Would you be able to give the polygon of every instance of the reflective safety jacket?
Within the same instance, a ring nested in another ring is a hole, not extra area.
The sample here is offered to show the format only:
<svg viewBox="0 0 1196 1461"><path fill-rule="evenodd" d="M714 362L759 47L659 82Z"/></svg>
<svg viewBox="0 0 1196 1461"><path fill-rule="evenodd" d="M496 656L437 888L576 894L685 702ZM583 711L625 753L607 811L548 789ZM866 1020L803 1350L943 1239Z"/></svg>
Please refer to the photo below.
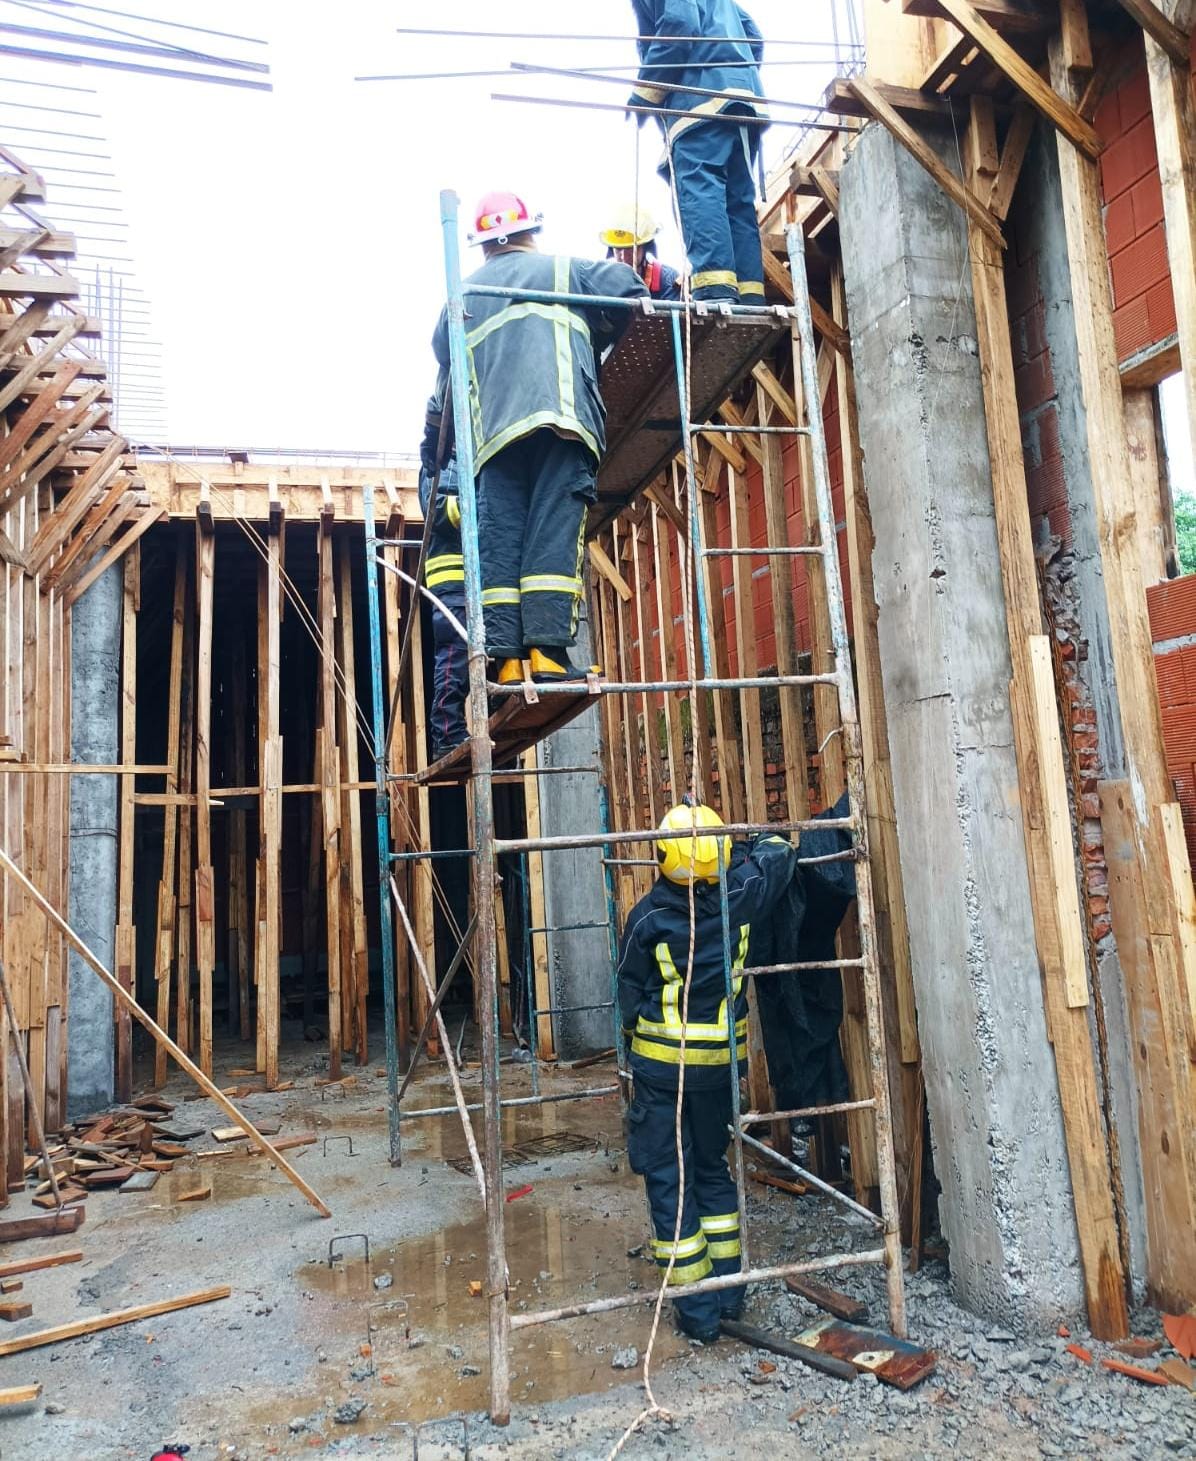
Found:
<svg viewBox="0 0 1196 1461"><path fill-rule="evenodd" d="M694 889L693 971L684 1026L682 1022L690 940L689 890L662 877L631 911L621 941L618 972L618 993L623 1026L630 1043L632 1069L659 1085L677 1086L683 1029L687 1089L707 1088L727 1082L731 1057L720 889L718 884L700 883ZM769 914L785 892L796 866L796 852L789 840L766 834L754 842L747 857L733 864L727 875L736 1052L737 1063L747 1060L747 1000L742 971L746 966L752 922Z"/></svg>
<svg viewBox="0 0 1196 1461"><path fill-rule="evenodd" d="M659 116L661 130L670 141L685 130L727 111L766 117L759 67L764 55L761 33L749 14L733 0L632 0L640 36L652 38L638 41L641 64L638 80L629 100L630 106L655 106L687 113L685 117ZM676 88L690 87L719 94L715 96L696 95ZM707 41L680 39L704 36L715 38ZM667 174L667 158L661 169Z"/></svg>
<svg viewBox="0 0 1196 1461"><path fill-rule="evenodd" d="M605 411L599 390L597 355L619 337L630 321L630 310L624 307L604 308L470 294L470 283L539 291L630 299L645 296L648 290L633 269L617 261L595 262L517 249L494 256L465 282L466 334L476 469L510 444L544 427L582 441L599 463L605 448ZM449 364L447 312L443 312L433 337L433 348L443 372Z"/></svg>
<svg viewBox="0 0 1196 1461"><path fill-rule="evenodd" d="M457 466L455 456L442 468L434 508L431 504L434 476L425 468L421 468L419 480L419 498L425 518L430 510L435 511L425 568L425 584L434 591L465 584L461 542Z"/></svg>

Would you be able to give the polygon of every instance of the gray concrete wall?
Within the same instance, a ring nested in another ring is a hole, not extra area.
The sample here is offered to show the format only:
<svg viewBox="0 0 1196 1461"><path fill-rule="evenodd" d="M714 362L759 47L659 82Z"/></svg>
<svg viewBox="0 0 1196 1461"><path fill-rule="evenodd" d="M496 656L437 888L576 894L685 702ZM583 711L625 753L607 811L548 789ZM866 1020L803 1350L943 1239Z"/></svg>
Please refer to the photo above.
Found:
<svg viewBox="0 0 1196 1461"><path fill-rule="evenodd" d="M72 614L71 667L71 756L74 761L110 764L119 760L119 704L123 573L119 562L101 576L75 606ZM113 967L117 900L117 778L105 776L79 776L72 779L70 810L70 858L69 923L108 968ZM73 952L69 964L68 1067L68 1113L72 1116L109 1105L114 1095L113 1047L114 1043L112 994Z"/></svg>
<svg viewBox="0 0 1196 1461"><path fill-rule="evenodd" d="M941 1222L950 1244L953 1286L964 1303L1011 1325L1041 1325L1082 1312L1082 1285L1054 1062L1047 1039L1031 912L1008 693L1010 668L963 215L879 125L866 130L843 170L841 224L866 476L876 534L874 566L898 823L936 1170L942 1186ZM950 133L940 139L943 157L959 166Z"/></svg>
<svg viewBox="0 0 1196 1461"><path fill-rule="evenodd" d="M1022 257L1036 256L1056 396L1054 406L1061 450L1071 532L1070 550L1059 570L1069 575L1068 591L1079 612L1080 643L1077 647L1077 673L1088 690L1096 714L1101 774L1109 780L1125 776L1125 758L1088 447L1062 202L1057 143L1053 130L1040 124L1024 165L1011 222ZM1133 1282L1140 1296L1145 1291L1145 1209L1138 1134L1137 1082L1133 1067L1123 975L1113 938L1097 943L1097 968L1105 1015L1108 1110L1117 1130Z"/></svg>
<svg viewBox="0 0 1196 1461"><path fill-rule="evenodd" d="M544 855L546 922L551 927L598 923L602 927L556 932L548 937L554 1008L598 1004L611 1000L611 957L607 925L608 912L600 848L555 851ZM544 836L591 835L603 828L599 776L588 772L540 777L541 823ZM596 706L547 739L540 748L541 766L599 766L599 712ZM554 1022L559 1052L567 1060L614 1044L612 1012L608 1009L558 1016ZM592 662L589 631L584 615L572 658L577 665Z"/></svg>

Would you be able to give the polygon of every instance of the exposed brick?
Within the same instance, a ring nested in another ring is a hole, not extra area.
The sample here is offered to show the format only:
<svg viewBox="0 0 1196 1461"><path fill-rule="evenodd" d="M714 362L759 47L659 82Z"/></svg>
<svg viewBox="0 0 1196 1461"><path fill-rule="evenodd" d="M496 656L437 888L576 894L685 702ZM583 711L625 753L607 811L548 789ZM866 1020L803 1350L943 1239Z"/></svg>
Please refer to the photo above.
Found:
<svg viewBox="0 0 1196 1461"><path fill-rule="evenodd" d="M1055 395L1055 390L1049 355L1044 353L1029 361L1015 372L1018 402L1021 411L1033 410L1047 403Z"/></svg>
<svg viewBox="0 0 1196 1461"><path fill-rule="evenodd" d="M1147 115L1125 131L1105 149L1100 162L1101 177L1106 201L1111 201L1124 192L1153 168L1157 168L1157 154L1152 119Z"/></svg>
<svg viewBox="0 0 1196 1461"><path fill-rule="evenodd" d="M1121 130L1128 131L1141 119L1149 117L1151 110L1150 94L1148 74L1144 66L1126 79L1118 88L1118 98Z"/></svg>
<svg viewBox="0 0 1196 1461"><path fill-rule="evenodd" d="M1174 292L1169 275L1148 291L1147 298L1147 312L1152 344L1164 340L1176 333L1177 328Z"/></svg>
<svg viewBox="0 0 1196 1461"><path fill-rule="evenodd" d="M1152 638L1155 643L1196 633L1196 574L1152 584L1146 591Z"/></svg>
<svg viewBox="0 0 1196 1461"><path fill-rule="evenodd" d="M1109 93L1101 100L1094 119L1094 125L1103 142L1107 145L1118 138L1123 130L1121 120L1118 92L1116 90Z"/></svg>
<svg viewBox="0 0 1196 1461"><path fill-rule="evenodd" d="M1130 191L1129 196L1132 202L1134 236L1141 236L1153 227L1163 223L1164 215L1160 174L1156 168L1145 175Z"/></svg>
<svg viewBox="0 0 1196 1461"><path fill-rule="evenodd" d="M1112 257L1111 262L1115 299L1119 305L1143 293L1160 281L1169 277L1165 233L1161 224L1150 229L1127 247Z"/></svg>
<svg viewBox="0 0 1196 1461"><path fill-rule="evenodd" d="M1133 205L1133 190L1128 190L1111 201L1104 210L1108 254L1113 255L1130 245L1137 236Z"/></svg>
<svg viewBox="0 0 1196 1461"><path fill-rule="evenodd" d="M1142 294L1114 309L1114 330L1119 361L1124 360L1152 342L1146 294Z"/></svg>

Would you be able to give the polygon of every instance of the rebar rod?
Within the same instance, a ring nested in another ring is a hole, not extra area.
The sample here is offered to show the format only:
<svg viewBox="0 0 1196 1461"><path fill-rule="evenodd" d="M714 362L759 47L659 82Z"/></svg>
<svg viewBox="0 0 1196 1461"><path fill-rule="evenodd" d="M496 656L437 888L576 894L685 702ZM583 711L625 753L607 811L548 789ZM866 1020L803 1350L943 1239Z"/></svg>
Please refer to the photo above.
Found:
<svg viewBox="0 0 1196 1461"><path fill-rule="evenodd" d="M792 1275L827 1271L838 1268L884 1263L886 1255L884 1249L867 1249L774 1266L751 1269L704 1279L684 1286L684 1296L723 1291L751 1284L781 1280ZM657 1285L649 1284L641 1291L548 1310L512 1315L511 1326L513 1331L537 1326L546 1323L594 1314L607 1313L657 1301Z"/></svg>
<svg viewBox="0 0 1196 1461"><path fill-rule="evenodd" d="M826 110L824 104L791 99L774 99L744 91L742 95L721 90L673 83L671 78L660 85L670 96L685 95L766 107L780 107L812 112L816 117ZM626 85L625 79L619 76L603 74L595 69L583 70L567 69L530 63L512 62L510 69L517 74L550 75L566 78L613 83L622 86ZM711 114L734 124L746 119L750 114L735 113ZM711 120L711 116L703 112L703 121Z"/></svg>
<svg viewBox="0 0 1196 1461"><path fill-rule="evenodd" d="M743 677L739 678L703 678L696 680L675 680L622 682L598 681L593 688L588 682L571 682L536 684L534 688L538 697L561 695L569 696L670 693L712 690L743 690L777 688L799 688L818 685L836 685L836 677L830 673L818 674ZM486 688L495 698L525 695L525 681L514 684L489 683Z"/></svg>
<svg viewBox="0 0 1196 1461"><path fill-rule="evenodd" d="M447 1109L460 1115L480 1195L486 1201L486 1176L467 1114L467 1108L446 1025L439 1008L434 1016L444 1049L444 1056L454 1093L456 1105ZM391 874L389 881L391 895L398 910L415 964L430 1001L435 1003L436 993L395 879Z"/></svg>
<svg viewBox="0 0 1196 1461"><path fill-rule="evenodd" d="M741 1127L738 1133L738 1140L766 1155L775 1162L798 1175L801 1179L881 1229L885 1228L885 1219L807 1170L791 1159L785 1157L771 1147L745 1133ZM730 1127L733 1137L734 1130Z"/></svg>
<svg viewBox="0 0 1196 1461"><path fill-rule="evenodd" d="M781 1120L801 1119L846 1113L852 1111L874 1109L875 1101L871 1098L858 1101L851 1101L815 1107L773 1112L750 1112L741 1114L740 1120L744 1127Z"/></svg>
<svg viewBox="0 0 1196 1461"><path fill-rule="evenodd" d="M718 875L721 933L724 966L725 1004L730 1059L728 1073L730 1088L732 1119L732 1142L734 1154L734 1170L742 1263L750 1268L750 1260L741 1106L737 1027L737 1004L742 982L736 987L735 970L732 958L726 850L726 841L720 837L717 842L718 854ZM745 1046L748 1042L748 1032L745 1028ZM692 967L687 973L687 978L692 977Z"/></svg>
<svg viewBox="0 0 1196 1461"><path fill-rule="evenodd" d="M825 583L833 656L839 680L839 700L850 810L857 825L856 837L860 860L855 874L869 1060L875 1106L874 1116L880 1197L885 1234L886 1274L890 1327L898 1338L906 1335L905 1303L900 1233L900 1214L893 1146L892 1121L885 1046L885 1028L875 941L876 912L869 853L864 762L842 584L835 557L828 554ZM792 339L795 371L800 370L811 433L814 486L821 540L830 545L836 541L836 530L818 382L804 236L799 224L789 223L786 233L794 295L796 325Z"/></svg>
<svg viewBox="0 0 1196 1461"><path fill-rule="evenodd" d="M820 961L782 963L744 969L744 974L751 977L792 972L820 972L830 969L862 969L864 960L857 958L845 958Z"/></svg>
<svg viewBox="0 0 1196 1461"><path fill-rule="evenodd" d="M447 282L447 315L464 566L468 650L474 837L474 905L478 922L478 955L474 969L481 986L478 1004L482 1040L487 1256L487 1291L490 1362L490 1415L492 1423L505 1426L510 1420L510 1338L500 1117L497 970L495 892L498 871L491 774L493 766L485 667L486 663L478 505L470 407L470 386L459 248L459 198L449 189L440 194Z"/></svg>
<svg viewBox="0 0 1196 1461"><path fill-rule="evenodd" d="M616 831L593 834L577 834L532 838L496 839L497 853L562 850L625 844L646 844L660 841L684 839L692 834L686 831L659 829ZM734 837L768 833L780 835L793 831L828 829L852 831L856 825L853 817L843 818L825 818L773 823L728 823L720 832Z"/></svg>
<svg viewBox="0 0 1196 1461"><path fill-rule="evenodd" d="M614 1085L571 1092L502 1099L499 1103L499 1109L506 1109L542 1105L559 1104L594 1097L602 1097L618 1093L619 1087ZM440 1117L458 1113L460 1108L454 1105L410 1110L404 1115L407 1121L424 1117ZM466 1104L464 1110L471 1113L483 1110L483 1102Z"/></svg>
<svg viewBox="0 0 1196 1461"><path fill-rule="evenodd" d="M490 99L496 101L576 109L612 111L638 116L692 119L693 111L685 109L596 102L559 98L547 98L515 94L491 93ZM798 128L831 132L857 132L857 127L842 123L817 121L809 118L780 121L774 118L745 114L723 115L728 124L761 128L775 127ZM706 120L720 120L716 117Z"/></svg>

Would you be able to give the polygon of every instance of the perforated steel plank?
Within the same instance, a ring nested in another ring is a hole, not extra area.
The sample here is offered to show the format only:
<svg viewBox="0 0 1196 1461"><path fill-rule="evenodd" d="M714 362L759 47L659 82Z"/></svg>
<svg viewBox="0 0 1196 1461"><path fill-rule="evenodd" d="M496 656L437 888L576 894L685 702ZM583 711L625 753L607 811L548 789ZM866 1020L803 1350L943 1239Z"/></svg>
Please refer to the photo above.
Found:
<svg viewBox="0 0 1196 1461"><path fill-rule="evenodd" d="M638 315L602 368L601 387L607 410L607 453L598 477L599 500L591 515L590 532L595 534L660 473L681 447L680 416L670 320L666 317ZM690 339L692 343L691 386L695 420L707 421L749 371L788 334L788 326L779 319L728 319L712 316L693 318ZM655 423L670 423L664 430Z"/></svg>

